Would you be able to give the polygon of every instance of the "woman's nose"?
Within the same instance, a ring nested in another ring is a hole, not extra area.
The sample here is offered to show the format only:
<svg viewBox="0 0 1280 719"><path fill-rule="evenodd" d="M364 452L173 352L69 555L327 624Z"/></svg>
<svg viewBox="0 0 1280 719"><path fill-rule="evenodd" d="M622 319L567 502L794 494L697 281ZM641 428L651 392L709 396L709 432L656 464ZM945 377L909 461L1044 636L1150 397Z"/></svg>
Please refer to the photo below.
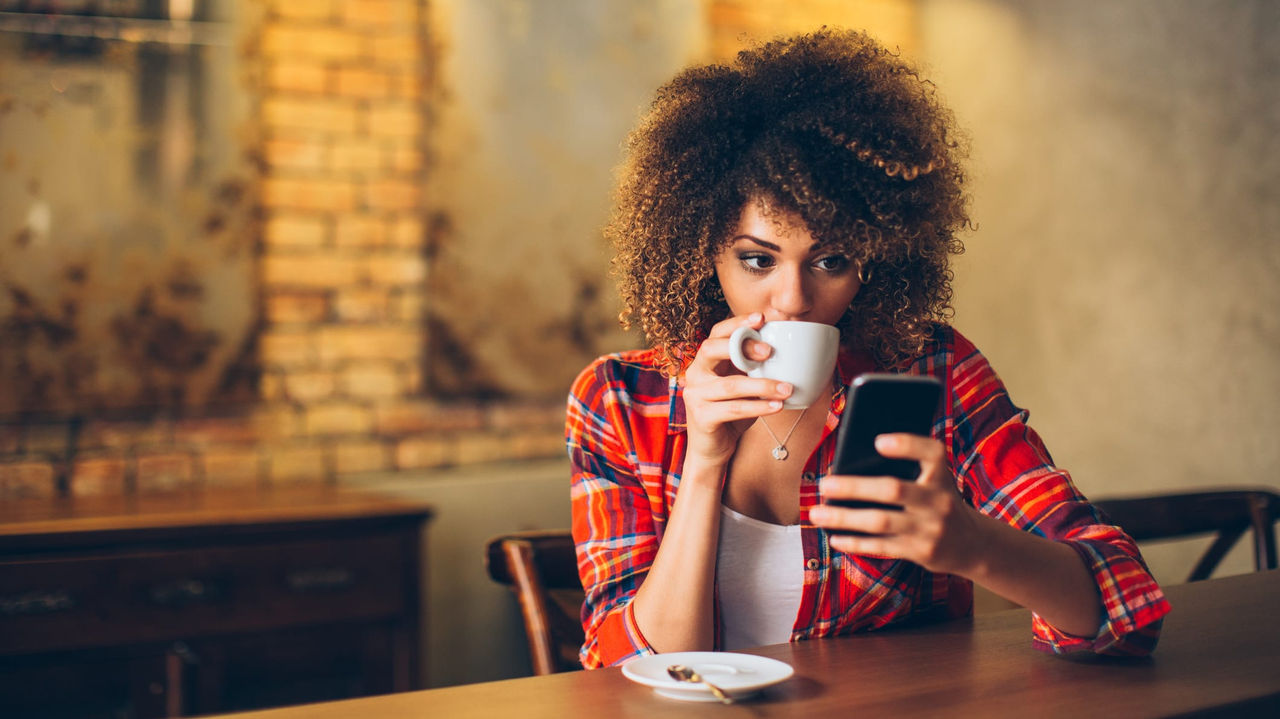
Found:
<svg viewBox="0 0 1280 719"><path fill-rule="evenodd" d="M776 276L777 281L772 289L771 308L778 314L782 316L777 319L794 319L803 317L810 309L809 289L803 272L797 268L781 271Z"/></svg>

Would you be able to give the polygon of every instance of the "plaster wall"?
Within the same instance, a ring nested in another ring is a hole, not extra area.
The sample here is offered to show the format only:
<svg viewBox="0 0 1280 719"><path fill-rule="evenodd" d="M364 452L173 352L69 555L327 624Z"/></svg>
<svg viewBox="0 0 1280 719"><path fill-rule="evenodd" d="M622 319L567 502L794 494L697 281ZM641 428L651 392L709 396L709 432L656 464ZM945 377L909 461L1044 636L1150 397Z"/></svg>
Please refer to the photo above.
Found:
<svg viewBox="0 0 1280 719"><path fill-rule="evenodd" d="M1131 494L1205 486L1280 484L1274 470L1280 465L1280 318L1274 309L1280 304L1280 46L1271 40L1280 25L1280 6L1265 1L1065 3L1034 0L931 0L920 5L921 57L972 140L972 215L978 226L956 266L956 325L984 350L1059 462L1088 496ZM1158 578L1180 580L1186 561L1180 550L1145 549ZM1225 569L1251 570L1249 552L1236 551Z"/></svg>
<svg viewBox="0 0 1280 719"><path fill-rule="evenodd" d="M429 139L433 161L426 196L431 216L427 377L427 390L434 395L549 397L562 398L575 374L597 355L639 344L617 328L617 298L607 271L609 252L599 232L608 215L613 168L621 161L624 138L661 82L704 53L705 24L701 4L671 0L653 3L583 0L520 2L443 0L430 4L430 31L438 60Z"/></svg>

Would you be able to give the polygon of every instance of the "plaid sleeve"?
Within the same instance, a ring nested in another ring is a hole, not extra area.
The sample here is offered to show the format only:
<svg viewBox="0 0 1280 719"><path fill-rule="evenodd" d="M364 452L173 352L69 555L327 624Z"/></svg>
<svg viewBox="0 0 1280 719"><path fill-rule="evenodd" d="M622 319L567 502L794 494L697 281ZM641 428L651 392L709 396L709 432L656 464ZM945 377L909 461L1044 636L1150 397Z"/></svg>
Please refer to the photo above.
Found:
<svg viewBox="0 0 1280 719"><path fill-rule="evenodd" d="M982 512L1028 532L1066 544L1078 553L1095 578L1105 615L1095 637L1077 637L1061 632L1033 614L1033 644L1039 649L1057 654L1087 650L1107 654L1140 655L1151 653L1157 642L1163 616L1169 612L1168 602L1146 566L1134 541L1118 528L1101 522L1098 513L1076 489L1068 473L1055 467L1040 437L1026 423L1029 413L1014 406L998 376L977 350L958 341L952 398L954 406L953 461L966 498Z"/></svg>
<svg viewBox="0 0 1280 719"><path fill-rule="evenodd" d="M618 361L605 358L588 367L574 382L568 402L566 425L567 446L572 468L571 502L572 530L577 552L578 570L586 594L582 612L585 640L579 656L585 669L615 665L639 655L654 653L636 625L630 603L656 555L658 538L646 488L636 474L629 427L631 417L629 396L619 376Z"/></svg>

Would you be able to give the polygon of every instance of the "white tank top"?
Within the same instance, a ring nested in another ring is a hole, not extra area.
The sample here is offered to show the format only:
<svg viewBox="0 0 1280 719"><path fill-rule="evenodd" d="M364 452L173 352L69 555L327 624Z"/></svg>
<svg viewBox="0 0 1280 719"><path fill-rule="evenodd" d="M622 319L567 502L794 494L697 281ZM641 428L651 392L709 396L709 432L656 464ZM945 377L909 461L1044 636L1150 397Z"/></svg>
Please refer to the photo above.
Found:
<svg viewBox="0 0 1280 719"><path fill-rule="evenodd" d="M776 525L744 515L722 505L716 569L716 578L722 628L722 647L727 651L789 641L800 606L804 575L804 564L800 525Z"/></svg>

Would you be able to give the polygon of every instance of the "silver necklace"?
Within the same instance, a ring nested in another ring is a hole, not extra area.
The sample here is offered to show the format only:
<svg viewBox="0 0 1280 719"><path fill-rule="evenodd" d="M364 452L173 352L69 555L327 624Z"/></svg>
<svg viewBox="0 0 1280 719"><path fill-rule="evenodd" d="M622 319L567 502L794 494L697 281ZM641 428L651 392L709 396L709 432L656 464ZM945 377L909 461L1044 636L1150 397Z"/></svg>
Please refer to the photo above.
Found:
<svg viewBox="0 0 1280 719"><path fill-rule="evenodd" d="M785 461L789 456L789 452L786 445L801 420L807 411L807 406L801 412L784 438L779 440L776 434L772 431L764 417L760 417L760 421L774 441L776 445L771 452L772 457L778 461Z"/></svg>

